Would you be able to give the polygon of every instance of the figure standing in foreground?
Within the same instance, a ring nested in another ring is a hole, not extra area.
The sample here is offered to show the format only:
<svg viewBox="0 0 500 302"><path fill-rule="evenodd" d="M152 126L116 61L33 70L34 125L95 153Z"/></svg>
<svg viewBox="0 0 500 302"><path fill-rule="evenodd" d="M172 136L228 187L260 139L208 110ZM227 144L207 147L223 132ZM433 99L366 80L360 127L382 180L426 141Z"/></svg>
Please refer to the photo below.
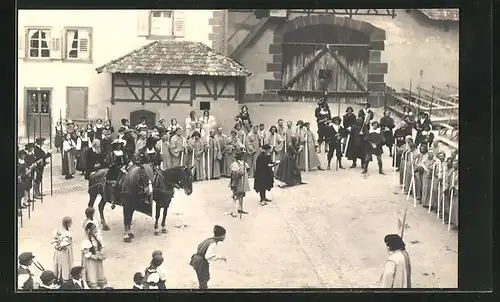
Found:
<svg viewBox="0 0 500 302"><path fill-rule="evenodd" d="M287 148L287 151L278 165L275 178L280 181L286 185L280 185L280 187L289 187L294 186L299 184L303 184L301 176L301 172L298 165L298 158L299 142L297 137L292 137L290 143Z"/></svg>
<svg viewBox="0 0 500 302"><path fill-rule="evenodd" d="M242 214L248 214L248 212L243 211L243 200L246 195L246 192L250 191L248 176L249 165L242 159L245 153L244 151L240 151L235 154L235 160L229 168L231 172L231 177L229 186L232 191L232 197L235 202L237 202L237 212L231 212L231 217L237 217L237 213Z"/></svg>
<svg viewBox="0 0 500 302"><path fill-rule="evenodd" d="M380 288L411 288L411 265L409 256L405 248L405 244L400 236L396 234L390 234L385 237L384 240L390 255L384 267L380 280Z"/></svg>
<svg viewBox="0 0 500 302"><path fill-rule="evenodd" d="M69 217L64 217L62 221L62 228L55 229L54 235L54 239L53 244L55 249L53 259L53 270L56 275L57 281L61 285L65 282L70 280L70 273L73 263L74 258L73 255L73 237L70 230L72 223L72 219Z"/></svg>
<svg viewBox="0 0 500 302"><path fill-rule="evenodd" d="M384 141L384 137L380 130L378 123L376 121L372 123L372 126L366 138L366 156L362 174L366 174L368 169L369 162L372 161L372 155L376 155L379 170L379 174L384 174L382 166L382 159L381 157L383 153L382 148Z"/></svg>
<svg viewBox="0 0 500 302"><path fill-rule="evenodd" d="M94 223L90 222L85 226L85 233L86 237L82 244L82 262L85 269L85 280L91 289L102 289L107 286L107 281L104 272L104 267L103 262L105 259L102 242L97 235L98 231L97 227Z"/></svg>
<svg viewBox="0 0 500 302"><path fill-rule="evenodd" d="M277 163L273 162L271 156L271 145L265 144L262 148L262 152L258 156L256 162L256 166L254 184L254 190L259 193L261 206L267 205L267 201L268 202L272 201L266 197L266 191L270 191L273 187L274 183L274 175L273 168Z"/></svg>
<svg viewBox="0 0 500 302"><path fill-rule="evenodd" d="M203 241L198 245L197 252L192 255L190 263L196 273L199 285L199 289L204 290L208 289L208 281L210 280L209 263L217 261L226 261L226 258L216 254L216 249L219 243L225 241L226 231L223 227L216 225L213 230L213 236Z"/></svg>

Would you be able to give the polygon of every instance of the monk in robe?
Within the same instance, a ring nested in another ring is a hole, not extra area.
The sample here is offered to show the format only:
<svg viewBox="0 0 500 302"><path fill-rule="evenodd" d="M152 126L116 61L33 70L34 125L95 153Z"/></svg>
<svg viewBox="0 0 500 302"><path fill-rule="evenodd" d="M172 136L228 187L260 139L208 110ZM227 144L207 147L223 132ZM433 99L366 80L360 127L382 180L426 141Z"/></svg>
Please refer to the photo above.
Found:
<svg viewBox="0 0 500 302"><path fill-rule="evenodd" d="M265 126L262 122L260 125L259 123L259 129L258 133L260 141L261 146L268 144L269 144L269 138L270 134L267 130L266 132Z"/></svg>
<svg viewBox="0 0 500 302"><path fill-rule="evenodd" d="M428 153L424 156L423 165L425 167L422 176L422 206L425 208L429 208L430 204L431 194L432 194L431 190L431 186L433 171L433 169L435 166L436 159L434 158L434 154L430 152L426 152Z"/></svg>
<svg viewBox="0 0 500 302"><path fill-rule="evenodd" d="M228 172L228 168L229 164L226 163L226 150L225 150L228 137L223 132L223 128L219 126L216 133L215 139L217 140L218 144L220 147L221 158L219 161L220 169L219 167L221 176L229 176Z"/></svg>
<svg viewBox="0 0 500 302"><path fill-rule="evenodd" d="M171 160L170 155L170 151L169 134L166 132L164 132L161 139L158 143L158 148L160 151L161 156L162 160L160 167L163 170L169 169L171 166L172 161Z"/></svg>
<svg viewBox="0 0 500 302"><path fill-rule="evenodd" d="M410 146L410 143L413 143L413 140L410 134L405 137L405 143L401 146L397 148L396 152L399 153L400 160L399 165L400 163L399 170L399 182L400 186L403 186L406 181L406 179L404 176L407 171L405 169L407 161L409 157Z"/></svg>
<svg viewBox="0 0 500 302"><path fill-rule="evenodd" d="M284 132L287 130L284 124L284 120L280 118L279 120L278 118L277 127L277 133L281 136L283 137L284 136Z"/></svg>
<svg viewBox="0 0 500 302"><path fill-rule="evenodd" d="M235 157L238 152L245 149L244 143L240 139L238 136L237 130L232 128L231 132L231 136L227 139L224 149L224 157L225 167L226 175L225 173L226 178L231 176L231 172L230 168L231 164L235 161Z"/></svg>
<svg viewBox="0 0 500 302"><path fill-rule="evenodd" d="M222 160L222 154L221 149L218 138L217 139L215 129L211 129L209 132L209 135L206 148L205 156L206 170L206 174L209 179L216 179L220 178L221 174L220 167L220 160Z"/></svg>
<svg viewBox="0 0 500 302"><path fill-rule="evenodd" d="M282 160L285 156L286 155L288 146L292 145L292 140L294 136L293 124L292 121L288 121L286 127L286 128L282 134L281 134L284 141L283 146L280 153L280 160Z"/></svg>
<svg viewBox="0 0 500 302"><path fill-rule="evenodd" d="M308 168L309 171L314 169L323 170L321 167L318 155L316 151L316 144L317 142L314 134L311 130L309 121L304 124L304 132L299 134L305 139L303 144L304 148L301 152L299 158L299 163L300 169L305 171L306 165L306 159ZM307 160L306 157L306 149L307 147Z"/></svg>
<svg viewBox="0 0 500 302"><path fill-rule="evenodd" d="M389 255L384 267L380 280L380 288L411 288L411 264L409 256L405 248L405 244L400 236L396 234L389 234L384 239Z"/></svg>
<svg viewBox="0 0 500 302"><path fill-rule="evenodd" d="M203 156L205 149L205 143L201 140L201 136L199 132L195 131L192 135L192 139L189 143L188 147L191 152L188 161L188 166L194 166L194 181L200 181L205 180L206 177L205 172Z"/></svg>
<svg viewBox="0 0 500 302"><path fill-rule="evenodd" d="M403 189L404 194L407 194L409 190L413 191L413 184L411 188L410 186L413 173L414 163L415 158L418 154L418 152L417 147L415 143L411 142L410 144L409 142L409 149L407 152L407 156L405 161L404 190Z"/></svg>
<svg viewBox="0 0 500 302"><path fill-rule="evenodd" d="M443 181L444 193L443 207L442 210L444 210L444 219L446 223L448 222L450 210L450 190L452 186L453 174L453 161L451 157L448 157L445 162L446 169L444 171ZM454 207L457 205L455 204L452 206Z"/></svg>
<svg viewBox="0 0 500 302"><path fill-rule="evenodd" d="M176 130L175 134L171 137L169 147L170 153L171 167L177 167L183 165L183 161L182 163L181 160L184 161L183 154L185 151L184 138L182 135L182 128L178 127Z"/></svg>
<svg viewBox="0 0 500 302"><path fill-rule="evenodd" d="M419 204L422 205L423 175L427 168L424 163L427 156L428 150L427 146L425 144L421 144L419 148L419 152L414 158L414 164L413 166L414 170L414 174L415 192L413 192Z"/></svg>
<svg viewBox="0 0 500 302"><path fill-rule="evenodd" d="M441 207L442 201L441 202L442 194L442 183L445 160L445 154L443 151L439 151L436 156L434 174L434 182L432 186L432 190L431 209L433 211L437 211L438 203L440 204L439 207Z"/></svg>
<svg viewBox="0 0 500 302"><path fill-rule="evenodd" d="M269 131L270 135L269 136L269 144L271 147L272 160L275 162L281 159L281 154L283 151L284 140L282 136L278 133L278 128L274 125L270 127Z"/></svg>
<svg viewBox="0 0 500 302"><path fill-rule="evenodd" d="M244 143L246 140L246 136L247 134L243 128L242 130L242 125L238 123L236 125L235 123L234 129L237 131L237 135L240 141Z"/></svg>
<svg viewBox="0 0 500 302"><path fill-rule="evenodd" d="M259 130L259 126L253 126L252 131L247 134L245 144L246 153L245 156L245 161L249 167L248 177L254 178L256 159L260 153L261 143L261 139L258 132Z"/></svg>

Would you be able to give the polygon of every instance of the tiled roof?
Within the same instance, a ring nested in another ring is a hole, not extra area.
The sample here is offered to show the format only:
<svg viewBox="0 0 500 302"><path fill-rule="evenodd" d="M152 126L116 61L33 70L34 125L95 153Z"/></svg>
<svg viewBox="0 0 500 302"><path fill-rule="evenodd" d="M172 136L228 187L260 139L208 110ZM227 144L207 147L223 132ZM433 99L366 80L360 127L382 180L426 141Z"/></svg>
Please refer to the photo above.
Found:
<svg viewBox="0 0 500 302"><path fill-rule="evenodd" d="M234 60L216 52L211 48L201 42L179 41L155 41L131 52L104 65L96 68L96 72L125 73L156 74L185 75L222 76L239 76L244 77L252 75L246 68Z"/></svg>
<svg viewBox="0 0 500 302"><path fill-rule="evenodd" d="M459 9L417 9L425 15L430 19L434 20L447 21L445 20L452 21L459 21Z"/></svg>

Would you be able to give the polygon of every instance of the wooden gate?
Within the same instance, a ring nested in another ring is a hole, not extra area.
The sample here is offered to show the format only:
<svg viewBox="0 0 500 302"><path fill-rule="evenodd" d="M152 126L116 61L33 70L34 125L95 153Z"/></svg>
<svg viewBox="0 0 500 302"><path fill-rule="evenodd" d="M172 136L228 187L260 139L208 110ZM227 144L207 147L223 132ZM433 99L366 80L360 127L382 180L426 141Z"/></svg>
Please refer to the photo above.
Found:
<svg viewBox="0 0 500 302"><path fill-rule="evenodd" d="M156 114L150 111L144 110L138 110L130 113L130 123L132 127L134 127L139 123L141 118L144 117L146 118L146 123L149 129L156 125Z"/></svg>
<svg viewBox="0 0 500 302"><path fill-rule="evenodd" d="M360 103L366 100L368 93L367 87L368 81L369 45L359 44L338 44L334 45L314 43L285 43L283 46L284 63L283 74L283 89L288 100L294 100L299 99L303 101L316 100L326 93L330 99L340 102ZM323 80L319 78L320 70L327 70L329 75L327 79Z"/></svg>
<svg viewBox="0 0 500 302"><path fill-rule="evenodd" d="M43 136L47 138L50 134L51 126L50 114L51 106L51 90L26 89L27 97L27 116L26 131L27 137L31 138L36 137Z"/></svg>

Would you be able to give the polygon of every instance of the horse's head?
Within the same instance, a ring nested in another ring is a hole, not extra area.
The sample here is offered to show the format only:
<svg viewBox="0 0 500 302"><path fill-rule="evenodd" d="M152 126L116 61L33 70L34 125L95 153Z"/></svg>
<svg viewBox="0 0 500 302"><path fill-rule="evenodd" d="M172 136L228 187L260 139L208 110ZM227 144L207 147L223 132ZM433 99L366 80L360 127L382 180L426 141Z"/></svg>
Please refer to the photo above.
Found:
<svg viewBox="0 0 500 302"><path fill-rule="evenodd" d="M193 191L193 175L192 170L193 172L194 167L181 166L175 167L168 169L164 171L164 180L165 184L175 185L176 186L183 189L186 195L191 195Z"/></svg>

